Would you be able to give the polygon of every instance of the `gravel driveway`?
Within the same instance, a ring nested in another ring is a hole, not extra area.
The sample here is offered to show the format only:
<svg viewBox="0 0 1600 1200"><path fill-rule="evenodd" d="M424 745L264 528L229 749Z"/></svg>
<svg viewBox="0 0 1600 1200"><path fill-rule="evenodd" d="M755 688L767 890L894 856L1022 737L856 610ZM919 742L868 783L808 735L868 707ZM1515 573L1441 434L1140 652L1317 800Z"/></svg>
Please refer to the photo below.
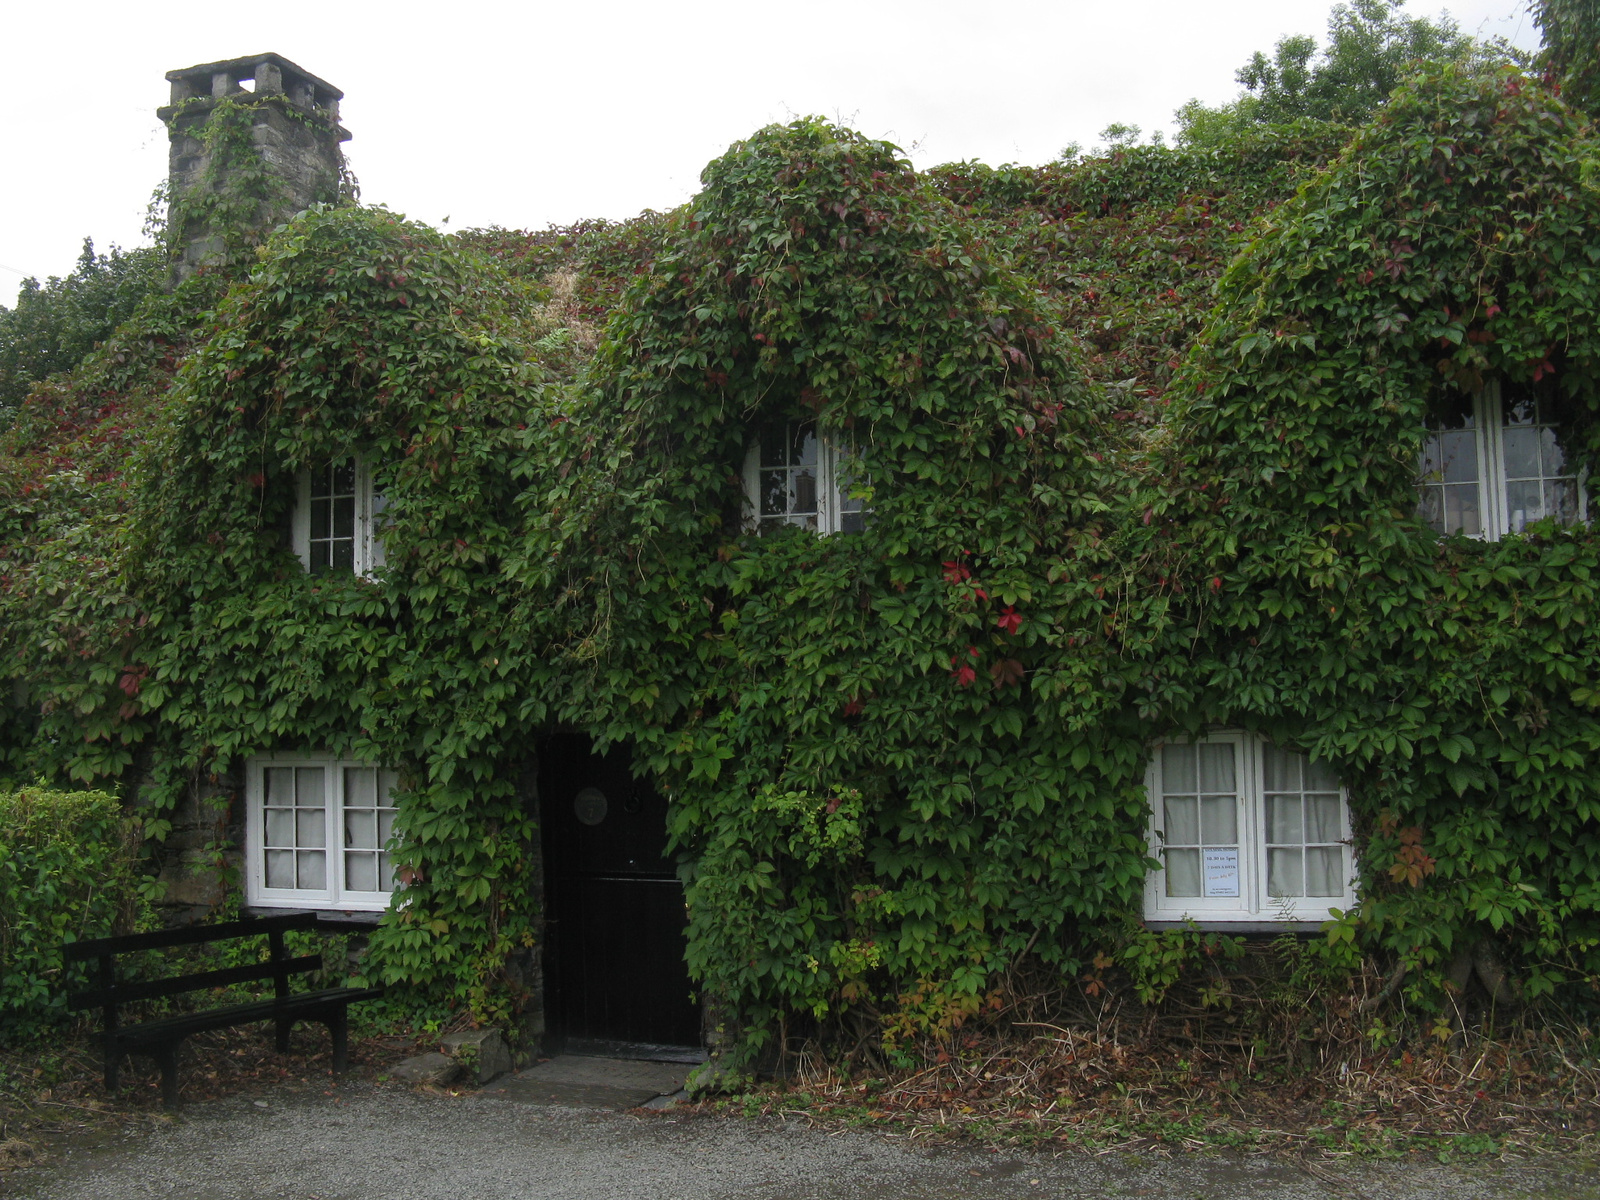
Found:
<svg viewBox="0 0 1600 1200"><path fill-rule="evenodd" d="M752 1121L669 1111L642 1114L557 1106L482 1094L456 1097L350 1082L331 1093L277 1093L270 1101L241 1098L189 1106L173 1123L115 1144L73 1150L50 1167L20 1172L0 1185L7 1196L55 1200L138 1200L169 1196L193 1200L529 1200L639 1197L643 1200L922 1200L1028 1197L1150 1197L1156 1200L1295 1200L1320 1198L1499 1200L1524 1197L1600 1200L1600 1168L1590 1161L1555 1159L1446 1166L1431 1162L1319 1162L1307 1167L1287 1162L1214 1156L1050 1155L920 1145L868 1131L815 1129L802 1122Z"/></svg>

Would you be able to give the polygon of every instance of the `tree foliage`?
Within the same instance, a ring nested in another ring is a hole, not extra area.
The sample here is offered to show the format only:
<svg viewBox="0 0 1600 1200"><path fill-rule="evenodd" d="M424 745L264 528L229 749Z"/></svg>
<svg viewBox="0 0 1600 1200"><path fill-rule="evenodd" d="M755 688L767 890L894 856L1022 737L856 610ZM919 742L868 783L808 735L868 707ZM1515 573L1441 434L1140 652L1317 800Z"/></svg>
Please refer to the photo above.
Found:
<svg viewBox="0 0 1600 1200"><path fill-rule="evenodd" d="M14 308L0 307L0 422L20 404L33 384L55 373L70 369L131 316L145 298L160 288L164 273L161 251L150 247L124 252L114 246L108 254L96 254L92 241L86 237L76 268L64 278L52 277L42 285L34 277L24 280Z"/></svg>
<svg viewBox="0 0 1600 1200"><path fill-rule="evenodd" d="M1335 5L1330 13L1327 46L1321 49L1310 35L1290 35L1279 40L1270 56L1259 50L1235 75L1246 91L1234 101L1213 109L1193 99L1177 111L1179 145L1214 146L1247 133L1252 127L1313 121L1353 128L1369 119L1416 64L1503 57L1510 51L1504 46L1483 47L1460 33L1448 16L1436 22L1424 17L1407 17L1400 12L1406 0L1356 0Z"/></svg>
<svg viewBox="0 0 1600 1200"><path fill-rule="evenodd" d="M1540 28L1544 44L1540 60L1551 80L1559 83L1568 102L1594 116L1600 105L1600 4L1593 0L1535 0L1531 5L1535 22Z"/></svg>

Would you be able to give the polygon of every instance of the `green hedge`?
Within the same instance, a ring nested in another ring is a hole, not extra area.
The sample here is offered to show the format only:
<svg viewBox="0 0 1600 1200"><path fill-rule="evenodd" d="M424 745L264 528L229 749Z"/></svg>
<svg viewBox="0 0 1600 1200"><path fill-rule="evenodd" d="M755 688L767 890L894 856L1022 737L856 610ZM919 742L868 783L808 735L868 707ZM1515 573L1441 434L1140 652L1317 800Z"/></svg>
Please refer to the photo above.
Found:
<svg viewBox="0 0 1600 1200"><path fill-rule="evenodd" d="M136 930L148 924L149 908L140 891L137 864L140 847L138 823L124 813L116 797L101 791L68 792L26 788L0 795L0 1043L26 1037L65 1015L62 947L65 942Z"/></svg>

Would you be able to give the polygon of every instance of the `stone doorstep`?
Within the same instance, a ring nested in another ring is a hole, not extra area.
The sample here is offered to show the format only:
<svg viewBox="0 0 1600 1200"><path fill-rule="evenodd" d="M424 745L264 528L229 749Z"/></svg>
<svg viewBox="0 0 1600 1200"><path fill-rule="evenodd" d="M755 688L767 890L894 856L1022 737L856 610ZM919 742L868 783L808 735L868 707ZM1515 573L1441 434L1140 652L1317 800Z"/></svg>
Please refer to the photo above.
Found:
<svg viewBox="0 0 1600 1200"><path fill-rule="evenodd" d="M616 1109L639 1107L665 1108L683 1098L683 1086L693 1064L665 1063L562 1055L511 1075L482 1094L521 1103Z"/></svg>

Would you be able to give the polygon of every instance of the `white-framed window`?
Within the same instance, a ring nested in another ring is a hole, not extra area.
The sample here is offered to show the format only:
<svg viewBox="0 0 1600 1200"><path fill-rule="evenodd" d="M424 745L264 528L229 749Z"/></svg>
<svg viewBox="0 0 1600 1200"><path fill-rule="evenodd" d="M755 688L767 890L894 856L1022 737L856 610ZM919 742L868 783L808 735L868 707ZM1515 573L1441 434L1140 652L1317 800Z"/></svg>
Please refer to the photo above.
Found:
<svg viewBox="0 0 1600 1200"><path fill-rule="evenodd" d="M1459 532L1491 541L1522 530L1530 523L1550 516L1570 525L1588 519L1584 479L1562 444L1559 418L1549 397L1493 381L1473 396L1464 395L1429 419L1419 470L1419 514L1439 534Z"/></svg>
<svg viewBox="0 0 1600 1200"><path fill-rule="evenodd" d="M1146 920L1215 922L1326 921L1331 908L1345 910L1355 903L1355 874L1346 791L1326 765L1247 733L1227 731L1189 742L1172 742L1156 747L1145 781L1151 808L1150 840L1152 853L1163 865L1146 879Z"/></svg>
<svg viewBox="0 0 1600 1200"><path fill-rule="evenodd" d="M253 906L366 910L386 910L395 887L389 844L394 835L395 809L392 798L397 778L392 770L350 760L303 754L252 757L246 767L246 901Z"/></svg>
<svg viewBox="0 0 1600 1200"><path fill-rule="evenodd" d="M321 463L300 473L293 522L293 547L308 573L351 573L367 578L386 563L382 532L385 497L374 488L370 464L361 456L353 456Z"/></svg>
<svg viewBox="0 0 1600 1200"><path fill-rule="evenodd" d="M744 470L748 525L758 533L792 524L824 534L858 532L863 529L869 512L863 487L850 468L854 454L849 444L818 432L813 422L775 422L764 429L747 451Z"/></svg>

